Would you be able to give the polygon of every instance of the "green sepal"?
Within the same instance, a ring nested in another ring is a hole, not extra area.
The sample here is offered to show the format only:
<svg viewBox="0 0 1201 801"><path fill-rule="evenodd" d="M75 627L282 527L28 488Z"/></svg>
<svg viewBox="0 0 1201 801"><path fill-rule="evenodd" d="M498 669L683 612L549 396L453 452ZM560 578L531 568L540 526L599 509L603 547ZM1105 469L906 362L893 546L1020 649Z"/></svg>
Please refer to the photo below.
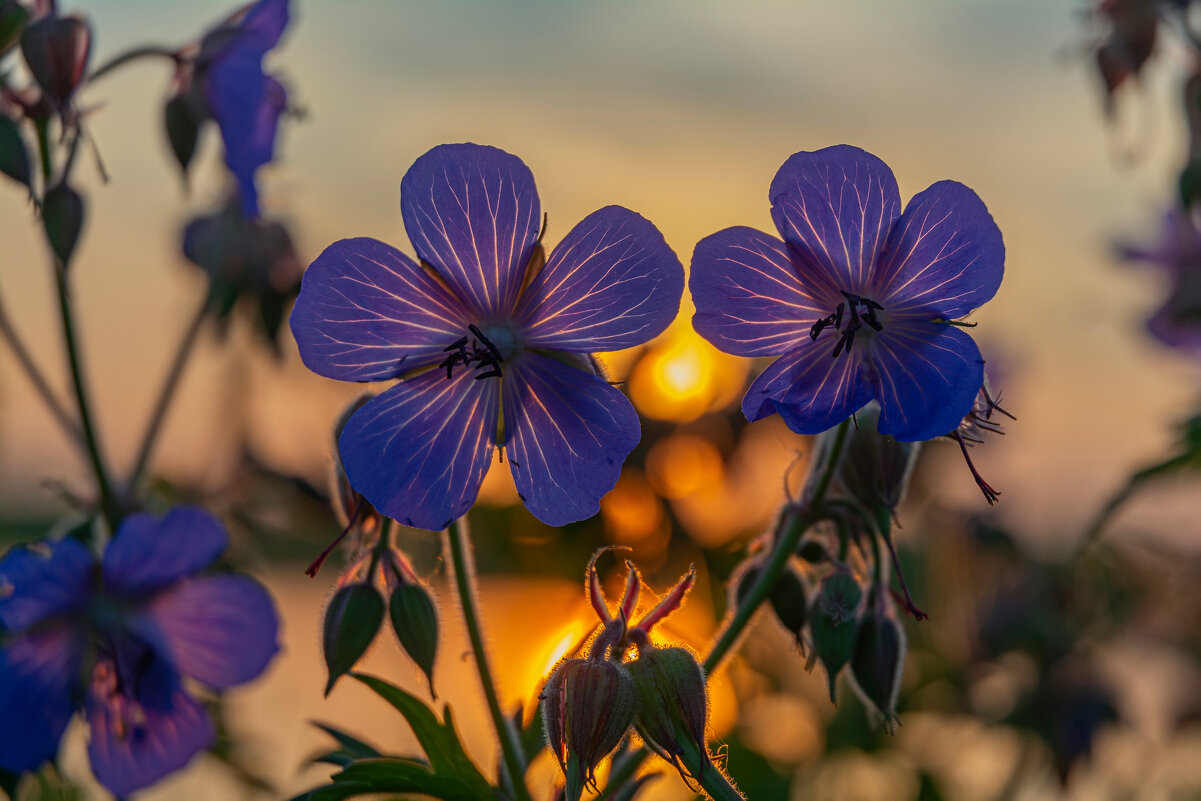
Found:
<svg viewBox="0 0 1201 801"><path fill-rule="evenodd" d="M838 673L850 661L855 648L859 626L859 609L863 595L862 589L853 575L848 570L840 570L824 578L811 611L809 624L817 658L821 661L827 673L830 696L833 702L836 695L836 681Z"/></svg>

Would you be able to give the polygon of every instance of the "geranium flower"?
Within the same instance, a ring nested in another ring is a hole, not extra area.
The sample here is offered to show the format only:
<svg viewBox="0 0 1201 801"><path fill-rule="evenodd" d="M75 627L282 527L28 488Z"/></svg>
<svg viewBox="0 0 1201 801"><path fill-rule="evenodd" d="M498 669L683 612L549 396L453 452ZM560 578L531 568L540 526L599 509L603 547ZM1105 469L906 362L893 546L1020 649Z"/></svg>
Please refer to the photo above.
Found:
<svg viewBox="0 0 1201 801"><path fill-rule="evenodd" d="M641 216L615 205L594 212L568 233L544 266L539 232L543 222L533 176L521 160L499 149L471 144L437 146L416 161L401 182L401 214L421 265L385 243L366 238L342 240L328 247L307 270L290 323L305 364L320 375L347 381L401 380L353 414L338 444L348 480L375 508L404 523L427 529L441 529L468 510L476 497L496 445L507 455L518 492L531 512L553 526L595 515L601 496L615 485L623 461L641 437L638 417L626 397L600 376L589 353L637 346L663 331L675 316L683 286L683 268L656 228Z"/></svg>
<svg viewBox="0 0 1201 801"><path fill-rule="evenodd" d="M273 160L278 121L287 106L286 90L275 78L264 73L262 63L264 56L277 45L289 21L289 0L259 0L241 10L206 34L199 42L186 48L178 55L174 97L168 105L168 130L177 155L185 169L195 147L197 128L209 116L217 122L223 140L226 163L236 181L244 215L252 219L259 215L258 196L253 176L259 167ZM172 108L183 115L182 119L172 117ZM172 125L178 126L184 133L172 133Z"/></svg>
<svg viewBox="0 0 1201 801"><path fill-rule="evenodd" d="M790 428L802 434L817 434L841 422L873 399L881 405L879 431L902 441L928 440L953 430L970 409L983 380L983 360L971 336L950 324L993 297L1002 279L1004 251L1001 234L976 193L959 183L941 180L913 198L902 215L896 179L883 161L857 148L843 145L790 156L774 178L770 191L773 219L784 241L748 227L727 228L698 242L692 261L690 286L697 311L692 321L697 331L717 347L738 356L781 356L750 386L741 408L752 422L778 412Z"/></svg>
<svg viewBox="0 0 1201 801"><path fill-rule="evenodd" d="M1187 212L1178 209L1165 214L1159 240L1149 248L1123 247L1119 251L1125 259L1146 263L1161 268L1171 281L1171 288L1163 304L1147 321L1148 332L1167 346L1201 353L1201 232L1195 219Z"/></svg>
<svg viewBox="0 0 1201 801"><path fill-rule="evenodd" d="M277 617L271 598L261 585L247 577L228 574L197 576L226 548L227 535L219 522L201 509L178 507L159 520L145 514L132 515L123 522L98 563L87 547L73 538L9 550L0 565L0 769L27 771L54 757L61 737L74 711L82 710L90 727L89 757L97 780L122 798L178 769L215 741L215 729L203 705L185 690L184 676L218 690L257 678L277 650Z"/></svg>

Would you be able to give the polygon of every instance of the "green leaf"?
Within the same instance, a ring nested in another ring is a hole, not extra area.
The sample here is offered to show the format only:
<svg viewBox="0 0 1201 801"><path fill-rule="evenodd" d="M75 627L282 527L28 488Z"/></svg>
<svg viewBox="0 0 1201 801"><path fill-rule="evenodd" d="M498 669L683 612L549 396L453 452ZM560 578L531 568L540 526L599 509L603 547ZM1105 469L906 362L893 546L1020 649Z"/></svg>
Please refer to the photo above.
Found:
<svg viewBox="0 0 1201 801"><path fill-rule="evenodd" d="M311 722L314 726L322 730L338 742L342 750L356 758L363 758L381 756L380 752L368 744L330 725L318 722Z"/></svg>
<svg viewBox="0 0 1201 801"><path fill-rule="evenodd" d="M440 777L457 777L479 798L492 798L494 794L490 785L467 755L461 744L449 707L445 707L444 720L440 722L435 714L425 703L403 690L379 678L363 674L351 673L353 677L367 686L401 713L410 725L430 763L434 774Z"/></svg>
<svg viewBox="0 0 1201 801"><path fill-rule="evenodd" d="M353 584L341 588L332 598L326 610L323 629L323 651L329 674L325 695L329 694L338 678L350 671L372 642L379 630L384 614L384 601L377 589L368 584Z"/></svg>
<svg viewBox="0 0 1201 801"><path fill-rule="evenodd" d="M16 43L22 30L28 21L31 13L14 0L0 0L0 55L5 52Z"/></svg>
<svg viewBox="0 0 1201 801"><path fill-rule="evenodd" d="M547 747L546 737L544 727L541 704L535 704L533 718L528 726L521 727L521 711L517 715L515 721L516 728L520 733L520 739L526 764L528 764Z"/></svg>
<svg viewBox="0 0 1201 801"><path fill-rule="evenodd" d="M27 187L31 187L32 167L27 148L16 121L4 114L0 114L0 172Z"/></svg>
<svg viewBox="0 0 1201 801"><path fill-rule="evenodd" d="M335 776L335 784L344 781L371 786L371 792L386 793L419 793L448 801L493 801L496 797L485 781L482 790L472 784L469 778L438 774L419 764L405 759L389 757L381 757L356 761Z"/></svg>

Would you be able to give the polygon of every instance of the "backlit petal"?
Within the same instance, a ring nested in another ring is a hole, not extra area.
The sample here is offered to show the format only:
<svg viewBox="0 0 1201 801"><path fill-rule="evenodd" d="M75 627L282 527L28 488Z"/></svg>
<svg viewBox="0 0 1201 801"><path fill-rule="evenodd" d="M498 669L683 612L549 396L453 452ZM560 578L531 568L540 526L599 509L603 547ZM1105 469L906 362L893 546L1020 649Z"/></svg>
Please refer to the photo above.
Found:
<svg viewBox="0 0 1201 801"><path fill-rule="evenodd" d="M906 320L891 320L885 331L871 342L872 376L872 392L882 408L877 430L902 442L932 439L954 430L969 411L983 382L983 360L975 343L968 334L952 326L929 323L923 317Z"/></svg>
<svg viewBox="0 0 1201 801"><path fill-rule="evenodd" d="M540 205L532 173L518 158L496 148L471 144L437 146L419 158L406 173L401 184L401 208L406 229L419 256L434 266L471 310L486 323L509 315L515 302L542 223Z"/></svg>
<svg viewBox="0 0 1201 801"><path fill-rule="evenodd" d="M889 310L921 309L948 319L958 318L994 297L1002 279L1005 253L1001 233L980 198L968 187L953 181L940 181L914 197L893 229L868 295Z"/></svg>
<svg viewBox="0 0 1201 801"><path fill-rule="evenodd" d="M252 680L262 672L279 648L277 640L279 622L271 597L259 583L245 576L222 574L185 580L154 597L147 607L130 619L130 628L144 641L148 643L179 672L217 689L223 689Z"/></svg>
<svg viewBox="0 0 1201 801"><path fill-rule="evenodd" d="M26 628L50 617L78 609L87 603L93 588L92 571L95 561L91 551L76 539L67 538L54 542L43 542L32 546L16 545L0 560L0 626L14 631Z"/></svg>
<svg viewBox="0 0 1201 801"><path fill-rule="evenodd" d="M350 484L378 510L404 524L439 531L464 514L473 504L490 462L498 416L498 380L494 378L475 379L476 371L459 366L449 381L444 369L434 369L403 381L373 399L351 417L340 436L339 449ZM510 369L504 364L506 381Z"/></svg>
<svg viewBox="0 0 1201 801"><path fill-rule="evenodd" d="M73 691L85 644L78 631L67 625L55 625L36 632L14 636L0 651L0 768L15 772L31 770L57 754L59 741L74 711Z"/></svg>
<svg viewBox="0 0 1201 801"><path fill-rule="evenodd" d="M751 228L734 226L707 237L697 244L692 260L689 285L696 310L693 320L694 329L722 351L742 356L773 355L783 353L807 338L811 326L834 311L834 305L843 299L820 301L814 298L813 290L802 283L785 243L774 237Z"/></svg>
<svg viewBox="0 0 1201 801"><path fill-rule="evenodd" d="M802 275L807 285L832 287L836 295L839 289L862 295L871 279L874 263L901 208L899 192L893 173L884 162L860 149L845 144L811 152L796 153L785 162L771 183L769 199L772 204L772 217L784 239L794 248L802 261L812 268L812 274Z"/></svg>
<svg viewBox="0 0 1201 801"><path fill-rule="evenodd" d="M831 355L836 341L833 335L813 341L805 340L796 348L777 359L753 382L743 401L743 411L748 420L754 421L778 412L791 429L802 434L817 434L831 428L849 417L871 399L871 390L863 374L863 348L857 345L837 357Z"/></svg>
<svg viewBox="0 0 1201 801"><path fill-rule="evenodd" d="M159 659L143 672L141 684L136 700L145 714L135 723L122 718L102 699L91 698L88 705L87 716L91 731L88 753L96 779L117 796L123 798L182 768L196 755L214 742L217 733L204 706L184 692L176 674Z"/></svg>
<svg viewBox="0 0 1201 801"><path fill-rule="evenodd" d="M468 321L465 309L441 284L399 250L372 238L339 240L325 249L304 274L301 290L289 322L305 365L320 375L345 381L368 381L394 378L417 368L434 365L445 358L444 348L466 334Z"/></svg>
<svg viewBox="0 0 1201 801"><path fill-rule="evenodd" d="M600 498L616 484L623 461L641 438L638 416L626 396L601 378L538 353L526 352L515 368L506 367L504 394L506 453L518 492L531 512L545 523L557 526L591 517L598 511Z"/></svg>
<svg viewBox="0 0 1201 801"><path fill-rule="evenodd" d="M125 519L104 553L102 563L105 586L112 592L127 595L141 595L156 591L173 583L181 578L198 572L212 564L227 546L228 537L224 527L216 517L200 507L173 507L162 519L143 513L131 515Z"/></svg>
<svg viewBox="0 0 1201 801"><path fill-rule="evenodd" d="M676 316L683 287L683 267L658 230L640 215L619 206L610 206L593 213L576 226L555 248L546 265L523 294L516 316L523 329L523 339L528 345L575 352L609 351L640 345L662 332Z"/></svg>

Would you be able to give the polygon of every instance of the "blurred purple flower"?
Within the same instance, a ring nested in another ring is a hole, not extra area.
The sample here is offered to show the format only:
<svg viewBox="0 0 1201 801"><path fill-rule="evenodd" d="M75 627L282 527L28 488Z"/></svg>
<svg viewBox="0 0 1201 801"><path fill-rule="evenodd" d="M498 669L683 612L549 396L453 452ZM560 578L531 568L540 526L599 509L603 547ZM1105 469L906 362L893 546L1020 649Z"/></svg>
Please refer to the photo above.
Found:
<svg viewBox="0 0 1201 801"><path fill-rule="evenodd" d="M1148 320L1147 327L1153 336L1168 346L1194 352L1201 352L1201 229L1194 218L1185 211L1176 209L1166 214L1162 223L1159 241L1148 248L1125 246L1119 248L1120 255L1128 260L1150 264L1162 268L1172 284L1165 302Z"/></svg>
<svg viewBox="0 0 1201 801"><path fill-rule="evenodd" d="M902 215L899 191L891 170L881 160L857 148L843 145L790 156L774 178L770 191L773 219L784 241L748 227L729 228L701 240L694 253L689 284L697 311L692 321L697 331L721 350L741 356L780 356L751 386L742 402L745 416L753 421L778 412L790 428L802 434L817 434L841 422L874 398L882 407L878 430L904 442L931 439L954 429L971 408L983 380L983 360L971 336L949 324L992 298L1002 280L1004 251L1001 234L976 193L957 182L940 181L913 198Z"/></svg>
<svg viewBox="0 0 1201 801"><path fill-rule="evenodd" d="M118 796L126 796L179 769L216 739L213 724L202 704L185 691L184 676L218 690L257 678L277 650L277 617L271 598L262 586L247 577L228 574L197 576L226 548L227 536L221 524L204 510L179 506L159 520L142 513L126 518L98 564L88 547L73 539L11 549L0 562L0 702L0 769L30 771L55 755L62 734L75 710L82 710L90 727L89 757L97 780Z"/></svg>
<svg viewBox="0 0 1201 801"><path fill-rule="evenodd" d="M258 197L254 179L257 168L273 160L278 122L287 106L286 92L277 79L263 72L262 59L279 41L289 21L289 0L258 0L205 35L189 75L186 66L177 78L181 95L189 90L194 80L201 91L201 100L205 110L218 123L225 149L225 160L238 185L244 216L251 218L258 217Z"/></svg>
<svg viewBox="0 0 1201 801"><path fill-rule="evenodd" d="M532 173L518 158L493 147L462 144L438 146L418 159L402 179L400 209L421 265L383 242L365 238L342 240L328 247L306 272L290 323L305 364L320 375L347 381L401 380L354 413L338 442L349 483L382 512L407 524L429 529L442 529L472 506L497 444L507 452L516 486L527 507L543 521L557 526L596 514L601 496L615 485L623 461L640 439L639 419L626 397L598 374L589 353L637 346L663 331L675 316L683 286L683 268L656 228L641 216L615 205L594 212L567 234L545 265L540 241L541 211Z"/></svg>

